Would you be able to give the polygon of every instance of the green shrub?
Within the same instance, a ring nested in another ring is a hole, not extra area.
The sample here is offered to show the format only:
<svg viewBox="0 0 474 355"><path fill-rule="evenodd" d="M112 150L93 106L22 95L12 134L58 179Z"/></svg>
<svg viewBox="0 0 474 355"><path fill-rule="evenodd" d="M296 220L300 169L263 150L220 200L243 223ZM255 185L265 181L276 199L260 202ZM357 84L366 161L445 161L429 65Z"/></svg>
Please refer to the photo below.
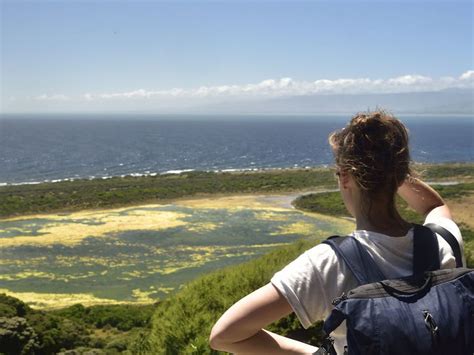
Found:
<svg viewBox="0 0 474 355"><path fill-rule="evenodd" d="M31 308L26 304L20 300L16 298L9 296L4 293L0 293L0 304L3 308L0 308L0 316L9 317L3 314L2 311L12 313L10 312L14 312L13 316L23 317L28 313L26 312L31 312Z"/></svg>
<svg viewBox="0 0 474 355"><path fill-rule="evenodd" d="M153 313L155 306L153 305L102 305L87 307L87 308L80 304L77 304L60 310L54 311L55 314L72 319L78 320L94 326L98 328L102 328L108 325L109 326L114 327L122 331L126 331L136 327L143 327L147 325Z"/></svg>
<svg viewBox="0 0 474 355"><path fill-rule="evenodd" d="M21 317L14 317L8 318L4 317L0 317L0 347L2 354L9 355L14 355L33 354L38 350L40 345L36 334L33 328L28 323L26 319Z"/></svg>

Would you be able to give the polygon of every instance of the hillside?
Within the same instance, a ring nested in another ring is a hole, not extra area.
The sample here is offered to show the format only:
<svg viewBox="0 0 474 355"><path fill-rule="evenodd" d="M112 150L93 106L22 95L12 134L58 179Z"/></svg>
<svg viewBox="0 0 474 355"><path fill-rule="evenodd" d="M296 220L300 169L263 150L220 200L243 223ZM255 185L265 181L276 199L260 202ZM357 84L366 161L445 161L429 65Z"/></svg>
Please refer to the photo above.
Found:
<svg viewBox="0 0 474 355"><path fill-rule="evenodd" d="M224 311L240 298L267 283L273 274L304 251L320 242L318 238L300 240L288 246L279 247L261 257L237 266L232 266L210 273L187 284L174 295L154 305L142 306L121 305L85 307L79 304L61 310L47 311L33 310L19 300L5 295L0 295L0 327L3 332L0 338L0 347L5 354L17 354L30 349L39 354L61 353L66 354L136 354L217 353L208 347L208 338L211 327ZM464 239L468 266L474 267L474 226L472 220L474 192L473 169L472 163L422 167L424 179L442 181L463 181L456 185L437 185L436 188L447 201L460 225ZM294 206L301 210L343 217L348 216L338 192L303 195L294 202ZM319 323L307 330L303 329L293 314L271 325L268 329L287 336L317 345L321 337ZM405 217L415 222L420 222L421 218L399 201L399 208ZM328 169L327 178L331 175Z"/></svg>

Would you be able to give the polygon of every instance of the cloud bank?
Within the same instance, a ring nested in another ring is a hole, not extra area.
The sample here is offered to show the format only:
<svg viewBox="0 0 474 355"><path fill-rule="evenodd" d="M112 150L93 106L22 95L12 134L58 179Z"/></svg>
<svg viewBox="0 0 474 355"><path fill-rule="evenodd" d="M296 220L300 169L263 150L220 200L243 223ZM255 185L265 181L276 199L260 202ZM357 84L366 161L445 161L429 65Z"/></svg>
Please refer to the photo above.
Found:
<svg viewBox="0 0 474 355"><path fill-rule="evenodd" d="M140 89L126 92L104 93L86 93L78 98L86 101L105 100L116 100L166 98L232 98L273 97L327 94L366 94L389 93L399 93L431 91L437 91L454 88L474 88L474 70L469 70L457 77L443 77L436 79L420 75L405 75L393 78L385 79L355 78L344 78L332 80L324 79L313 81L298 81L291 78L269 79L256 83L237 85L203 86L191 89L175 88L168 90L150 90ZM69 98L65 95L57 94L49 96L43 94L37 99L46 100L64 100Z"/></svg>
<svg viewBox="0 0 474 355"><path fill-rule="evenodd" d="M164 90L148 90L143 88L127 91L62 93L58 92L43 93L27 97L11 96L0 102L0 113L16 113L115 112L186 113L298 113L354 112L373 107L380 106L400 112L419 113L442 113L473 114L474 70L468 70L458 76L449 76L436 78L415 74L404 75L386 79L360 78L320 79L312 81L298 80L287 77L276 79L268 79L257 83L208 86L189 88L175 88Z"/></svg>

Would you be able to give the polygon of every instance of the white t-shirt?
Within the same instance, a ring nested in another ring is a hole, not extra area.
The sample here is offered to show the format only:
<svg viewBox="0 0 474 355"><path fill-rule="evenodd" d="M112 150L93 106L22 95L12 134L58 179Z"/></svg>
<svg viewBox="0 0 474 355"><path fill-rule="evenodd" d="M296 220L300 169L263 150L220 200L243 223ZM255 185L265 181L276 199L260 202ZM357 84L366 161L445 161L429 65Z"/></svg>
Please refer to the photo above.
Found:
<svg viewBox="0 0 474 355"><path fill-rule="evenodd" d="M305 252L272 277L271 282L283 295L287 300L304 328L307 328L316 321L325 319L333 308L331 302L343 293L358 286L357 282L353 275L343 261L339 259L332 248L326 244L319 244ZM405 236L393 237L382 234L364 230L356 230L352 234L359 242L365 246L384 275L387 279L408 276L412 274L413 247L413 228L411 228ZM425 218L425 224L434 223L445 228L453 234L459 242L462 254L464 256L462 237L458 226L450 219L429 215ZM441 268L453 268L457 265L451 247L441 236L437 235ZM343 348L346 344L346 329L345 322L332 333L337 353L342 354ZM463 265L467 265L464 258Z"/></svg>

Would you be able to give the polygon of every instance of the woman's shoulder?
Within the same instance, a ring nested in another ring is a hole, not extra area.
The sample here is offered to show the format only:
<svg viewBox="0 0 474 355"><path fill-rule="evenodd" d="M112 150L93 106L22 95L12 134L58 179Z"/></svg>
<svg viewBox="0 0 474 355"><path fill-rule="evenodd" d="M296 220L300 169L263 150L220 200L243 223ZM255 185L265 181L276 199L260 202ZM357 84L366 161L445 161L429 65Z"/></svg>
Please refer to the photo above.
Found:
<svg viewBox="0 0 474 355"><path fill-rule="evenodd" d="M450 218L438 215L440 214L430 212L425 218L424 225L433 224L440 226L450 232L455 238L459 246L463 264L465 267L466 261L464 253L464 245L462 235L457 223ZM442 268L448 268L455 267L456 264L453 249L443 237L437 233L437 237L440 251L440 259Z"/></svg>
<svg viewBox="0 0 474 355"><path fill-rule="evenodd" d="M432 210L425 218L424 225L429 224L435 224L444 228L454 235L458 241L462 241L462 236L459 228L455 221L450 218L437 214L435 210Z"/></svg>
<svg viewBox="0 0 474 355"><path fill-rule="evenodd" d="M341 261L336 253L332 247L328 244L321 242L321 243L308 250L303 254L305 258L310 261L316 271L325 276L337 274L346 271L340 269L345 269L345 264Z"/></svg>
<svg viewBox="0 0 474 355"><path fill-rule="evenodd" d="M322 241L322 242L308 250L303 253L311 260L316 262L317 261L325 260L327 262L335 261L337 260L337 256L335 252L332 247L328 244L324 243L324 241Z"/></svg>

